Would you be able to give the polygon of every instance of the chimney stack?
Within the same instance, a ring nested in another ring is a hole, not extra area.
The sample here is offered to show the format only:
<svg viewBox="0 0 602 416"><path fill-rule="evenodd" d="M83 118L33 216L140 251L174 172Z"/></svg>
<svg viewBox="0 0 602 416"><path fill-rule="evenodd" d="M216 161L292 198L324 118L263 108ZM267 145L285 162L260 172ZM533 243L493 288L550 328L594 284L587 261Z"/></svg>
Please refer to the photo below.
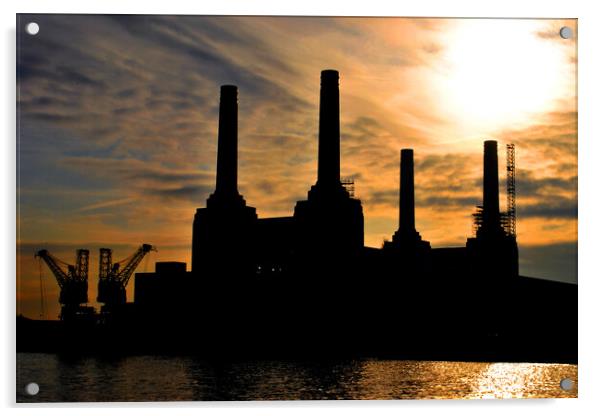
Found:
<svg viewBox="0 0 602 416"><path fill-rule="evenodd" d="M484 142L484 159L483 182L483 229L493 231L501 228L499 201L499 186L498 169L497 142L493 140L488 140Z"/></svg>
<svg viewBox="0 0 602 416"><path fill-rule="evenodd" d="M317 185L328 187L333 187L340 186L340 135L339 112L340 108L339 101L339 73L335 70L322 70L321 75L320 106L319 123L318 177Z"/></svg>
<svg viewBox="0 0 602 416"><path fill-rule="evenodd" d="M399 232L403 234L413 234L416 232L415 227L415 211L414 174L413 153L413 149L401 149L400 172L400 182L399 205Z"/></svg>
<svg viewBox="0 0 602 416"><path fill-rule="evenodd" d="M218 132L218 147L216 184L215 195L223 198L238 197L237 178L238 118L238 106L237 87L233 85L222 85L220 91L219 123Z"/></svg>
<svg viewBox="0 0 602 416"><path fill-rule="evenodd" d="M422 239L415 225L415 202L414 179L414 172L413 149L402 149L400 153L400 172L399 195L399 227L393 236L392 243L385 243L385 248L387 245L401 250L408 261L412 255L423 254L430 249L430 243Z"/></svg>

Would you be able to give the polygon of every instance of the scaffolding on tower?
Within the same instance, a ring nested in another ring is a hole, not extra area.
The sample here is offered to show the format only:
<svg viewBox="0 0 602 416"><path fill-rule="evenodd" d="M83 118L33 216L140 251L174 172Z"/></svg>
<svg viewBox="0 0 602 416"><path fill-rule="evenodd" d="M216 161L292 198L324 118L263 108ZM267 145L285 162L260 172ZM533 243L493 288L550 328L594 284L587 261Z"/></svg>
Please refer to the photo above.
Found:
<svg viewBox="0 0 602 416"><path fill-rule="evenodd" d="M507 144L506 147L507 151L506 160L506 171L507 175L506 180L507 195L506 208L506 212L500 212L500 221L506 235L512 237L516 237L516 186L515 182L516 178L515 153L515 144ZM472 225L472 232L475 237L477 233L483 222L483 206L479 205L472 215L473 220Z"/></svg>
<svg viewBox="0 0 602 416"><path fill-rule="evenodd" d="M353 176L348 178L342 178L341 180L341 184L345 189L348 193L351 198L355 198L355 191L354 180Z"/></svg>

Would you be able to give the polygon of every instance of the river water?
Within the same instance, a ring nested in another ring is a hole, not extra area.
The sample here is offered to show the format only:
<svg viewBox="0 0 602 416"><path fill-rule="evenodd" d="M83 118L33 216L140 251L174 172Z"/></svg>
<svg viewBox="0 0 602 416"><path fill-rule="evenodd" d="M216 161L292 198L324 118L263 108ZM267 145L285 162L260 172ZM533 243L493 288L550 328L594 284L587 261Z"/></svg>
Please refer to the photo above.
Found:
<svg viewBox="0 0 602 416"><path fill-rule="evenodd" d="M17 353L17 402L155 401L246 400L391 399L462 399L485 398L560 398L577 396L577 366L565 364L449 362L384 360L360 360L323 362L261 361L225 363L208 362L194 357L152 356L128 356L117 358L80 357L70 358L53 354ZM31 382L37 383L41 389L36 396L27 396L25 386ZM566 378L573 380L576 386L568 392L560 389L560 381Z"/></svg>

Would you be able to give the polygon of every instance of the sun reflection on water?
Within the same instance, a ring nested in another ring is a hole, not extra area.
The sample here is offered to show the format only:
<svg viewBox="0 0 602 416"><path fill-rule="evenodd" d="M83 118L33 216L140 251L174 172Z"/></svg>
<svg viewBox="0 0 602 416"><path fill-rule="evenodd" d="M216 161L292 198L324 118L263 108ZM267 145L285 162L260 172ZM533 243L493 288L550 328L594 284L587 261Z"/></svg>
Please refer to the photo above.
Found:
<svg viewBox="0 0 602 416"><path fill-rule="evenodd" d="M488 365L477 379L473 387L473 392L466 398L523 398L546 397L577 397L577 369L575 365L553 364L521 363L493 363ZM575 382L575 386L572 391L565 391L560 388L560 381L565 378L569 378Z"/></svg>
<svg viewBox="0 0 602 416"><path fill-rule="evenodd" d="M439 399L514 398L550 398L577 397L577 366L560 364L510 363L448 362L426 361L374 361L364 361L356 390L362 399ZM575 388L571 391L563 391L560 387L560 382L564 377L575 381Z"/></svg>

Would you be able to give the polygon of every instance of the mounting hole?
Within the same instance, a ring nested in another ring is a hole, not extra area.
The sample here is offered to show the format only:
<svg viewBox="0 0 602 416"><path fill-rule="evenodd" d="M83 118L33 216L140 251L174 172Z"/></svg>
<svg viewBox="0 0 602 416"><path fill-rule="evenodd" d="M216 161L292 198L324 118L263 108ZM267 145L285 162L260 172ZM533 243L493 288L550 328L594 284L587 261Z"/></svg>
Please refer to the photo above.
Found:
<svg viewBox="0 0 602 416"><path fill-rule="evenodd" d="M561 389L565 390L566 391L570 391L574 389L575 385L574 381L568 378L566 378L561 380L560 385Z"/></svg>
<svg viewBox="0 0 602 416"><path fill-rule="evenodd" d="M573 36L573 30L569 27L565 26L561 28L559 33L562 39L571 39Z"/></svg>
<svg viewBox="0 0 602 416"><path fill-rule="evenodd" d="M28 34L34 36L32 35L36 35L39 32L40 28L38 24L34 22L31 22L26 25L25 29Z"/></svg>
<svg viewBox="0 0 602 416"><path fill-rule="evenodd" d="M33 396L37 395L39 392L40 388L38 384L33 382L28 384L25 387L25 391L28 395Z"/></svg>

